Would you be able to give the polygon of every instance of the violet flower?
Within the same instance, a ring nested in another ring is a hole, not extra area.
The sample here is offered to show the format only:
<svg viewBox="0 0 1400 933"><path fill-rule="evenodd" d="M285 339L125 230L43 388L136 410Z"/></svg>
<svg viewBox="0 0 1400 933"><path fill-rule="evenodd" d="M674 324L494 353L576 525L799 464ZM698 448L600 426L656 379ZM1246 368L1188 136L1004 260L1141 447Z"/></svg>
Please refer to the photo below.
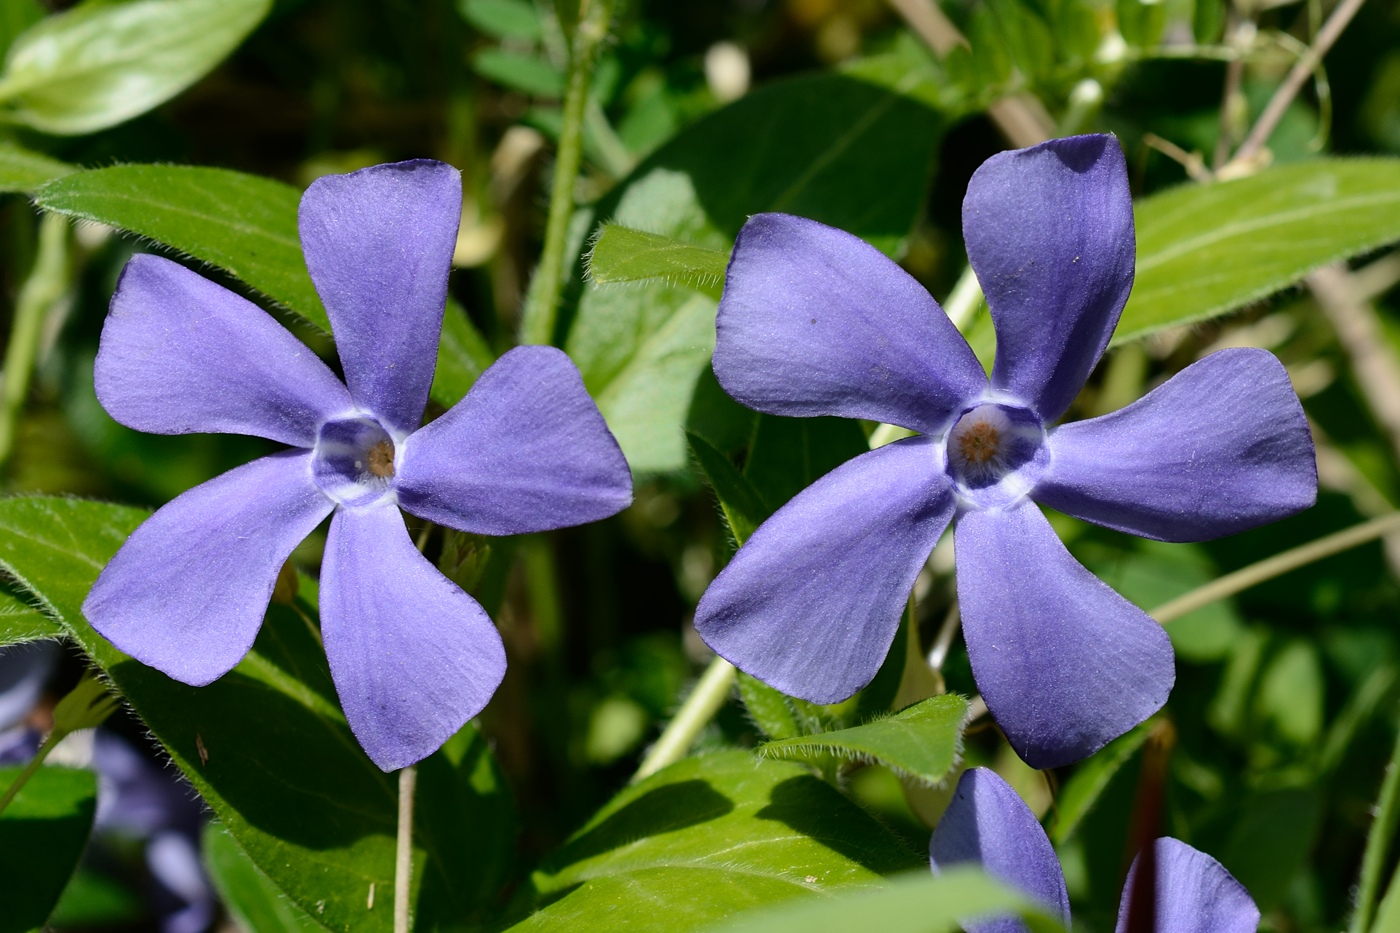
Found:
<svg viewBox="0 0 1400 933"><path fill-rule="evenodd" d="M486 704L503 677L506 658L499 635L480 605L436 570L414 547L398 509L451 528L494 536L534 532L598 520L622 510L632 499L629 468L573 365L558 349L531 346L511 350L484 372L466 397L443 416L420 428L433 374L461 202L460 173L439 162L411 161L321 178L302 197L298 221L307 267L328 312L349 390L311 351L254 304L170 261L146 254L132 259L121 276L102 335L95 376L99 400L118 422L153 433L221 432L251 434L293 445L290 449L239 467L177 497L139 527L105 568L83 606L88 619L119 649L189 685L206 685L232 668L252 646L280 569L298 543L332 512L320 586L321 629L332 675L350 727L375 764L388 772L431 754Z"/></svg>
<svg viewBox="0 0 1400 933"><path fill-rule="evenodd" d="M934 873L964 862L978 864L991 876L1032 897L1069 927L1070 911L1063 873L1052 845L1030 809L1004 780L988 769L974 767L962 775L952 801L929 840L930 864ZM1247 891L1218 861L1178 840L1166 837L1155 840L1153 852L1156 867L1154 933L1256 933L1261 914ZM1016 918L985 918L963 923L967 933L1028 933L1028 927ZM1123 889L1116 932L1127 933L1131 891L1141 862L1140 856L1131 868Z"/></svg>
<svg viewBox="0 0 1400 933"><path fill-rule="evenodd" d="M922 433L857 457L814 483L758 528L701 599L694 625L707 644L742 670L791 695L822 704L843 700L871 681L887 652L916 576L944 529L956 519L957 584L967 648L978 688L1017 753L1038 769L1083 759L1163 706L1175 678L1171 645L1162 627L1075 562L1032 500L1101 525L1164 541L1201 541L1298 513L1316 499L1316 475L1310 431L1282 365L1262 349L1226 349L1194 364L1132 405L1106 416L1053 429L1104 352L1133 283L1135 240L1126 166L1116 139L1101 135L1063 139L989 158L973 176L963 205L968 256L987 297L998 339L992 380L937 304L915 280L871 246L840 230L786 214L756 214L739 233L719 310L713 369L724 390L750 408L786 416L834 415L893 423Z"/></svg>

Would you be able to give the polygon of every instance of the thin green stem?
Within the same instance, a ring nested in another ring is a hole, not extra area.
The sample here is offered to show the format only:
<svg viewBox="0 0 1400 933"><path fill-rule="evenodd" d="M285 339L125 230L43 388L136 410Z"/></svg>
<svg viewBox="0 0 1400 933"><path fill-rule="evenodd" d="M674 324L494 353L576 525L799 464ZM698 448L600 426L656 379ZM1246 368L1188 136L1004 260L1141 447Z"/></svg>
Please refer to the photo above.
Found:
<svg viewBox="0 0 1400 933"><path fill-rule="evenodd" d="M724 704L737 677L737 669L722 657L716 657L702 675L696 686L647 755L633 778L634 783L685 757L700 732Z"/></svg>
<svg viewBox="0 0 1400 933"><path fill-rule="evenodd" d="M41 746L33 758L0 797L0 813L2 813L38 770L51 751L64 736L55 731L48 738Z"/></svg>
<svg viewBox="0 0 1400 933"><path fill-rule="evenodd" d="M45 320L49 311L68 287L67 218L56 214L47 214L41 220L34 266L18 294L10 339L5 353L3 379L0 383L0 467L7 462L13 450L19 420L35 365Z"/></svg>
<svg viewBox="0 0 1400 933"><path fill-rule="evenodd" d="M410 897L412 873L412 829L416 780L416 766L412 765L399 770L398 813L396 847L393 926L394 933L410 933Z"/></svg>
<svg viewBox="0 0 1400 933"><path fill-rule="evenodd" d="M1400 807L1396 806L1400 798L1400 734L1398 734L1396 744L1386 769L1376 806L1374 820L1368 836L1359 877L1356 905L1351 920L1350 933L1367 933L1373 917L1388 848L1400 818Z"/></svg>
<svg viewBox="0 0 1400 933"><path fill-rule="evenodd" d="M521 342L527 344L549 344L553 342L563 275L568 233L575 202L574 190L580 167L589 89L595 60L611 20L612 0L581 0L579 21L571 43L568 76L559 141L553 174L543 250L523 309Z"/></svg>
<svg viewBox="0 0 1400 933"><path fill-rule="evenodd" d="M1227 598L1254 586L1308 564L1382 537L1400 528L1400 511L1388 514L1286 551L1221 577L1164 604L1149 612L1158 621L1164 624L1214 602Z"/></svg>

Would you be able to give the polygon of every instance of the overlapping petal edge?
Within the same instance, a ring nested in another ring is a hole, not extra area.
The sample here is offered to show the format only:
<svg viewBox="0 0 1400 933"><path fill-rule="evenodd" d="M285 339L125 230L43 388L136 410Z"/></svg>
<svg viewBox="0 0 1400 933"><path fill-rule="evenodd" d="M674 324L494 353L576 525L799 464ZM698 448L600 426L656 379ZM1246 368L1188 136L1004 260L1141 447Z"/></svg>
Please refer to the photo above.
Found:
<svg viewBox="0 0 1400 933"><path fill-rule="evenodd" d="M962 774L952 800L931 837L929 845L930 867L936 873L960 864L978 864L993 877L1025 893L1070 925L1070 913L1064 877L1057 855L1032 811L1006 782L993 771L975 767ZM1164 836L1153 843L1155 933L1255 933L1261 914L1247 891L1217 860L1178 840ZM1028 933L1028 927L1017 918L985 917L963 921L967 933ZM1116 933L1127 933L1135 880L1144 861L1139 855L1124 882Z"/></svg>
<svg viewBox="0 0 1400 933"><path fill-rule="evenodd" d="M1316 472L1310 432L1282 365L1264 350L1225 350L1187 368L1138 402L1105 418L1054 428L1102 355L1131 289L1135 251L1131 200L1122 152L1113 136L1071 137L992 157L973 175L963 206L968 256L986 295L997 333L997 357L990 380L934 300L899 266L851 234L787 214L752 217L738 236L717 318L716 376L731 397L760 411L793 416L838 415L890 422L926 434L925 475L904 456L879 467L868 453L797 496L754 534L702 598L694 625L710 646L741 669L815 703L839 699L871 680L888 650L914 568L928 555L927 523L910 524L915 513L937 514L951 489L958 528L958 584L967 643L978 687L1014 749L1035 768L1056 767L1091 754L1162 707L1175 680L1171 644L1155 622L1091 575L1067 553L1029 500L1038 500L1091 522L1164 540L1196 541L1244 530L1306 509L1316 498ZM838 472L858 469L871 475L833 497ZM884 580L877 598L857 598L870 580ZM838 612L812 615L812 606L838 606Z"/></svg>
<svg viewBox="0 0 1400 933"><path fill-rule="evenodd" d="M461 202L460 174L443 164L419 159L318 179L302 198L299 222L307 266L329 314L349 389L302 344L258 307L167 259L137 255L123 272L103 332L94 374L99 400L114 418L132 428L158 433L235 432L286 442L294 448L237 468L179 496L137 529L103 571L83 607L93 627L121 650L187 684L205 685L230 670L252 646L280 569L296 545L329 514L333 519L321 589L323 629L332 674L350 727L372 760L386 771L406 766L433 752L486 704L504 674L505 656L499 635L479 605L436 570L413 546L398 507L453 528L487 534L514 534L579 524L612 515L631 502L631 472L570 360L553 347L519 347L502 356L447 415L420 429L434 368Z"/></svg>

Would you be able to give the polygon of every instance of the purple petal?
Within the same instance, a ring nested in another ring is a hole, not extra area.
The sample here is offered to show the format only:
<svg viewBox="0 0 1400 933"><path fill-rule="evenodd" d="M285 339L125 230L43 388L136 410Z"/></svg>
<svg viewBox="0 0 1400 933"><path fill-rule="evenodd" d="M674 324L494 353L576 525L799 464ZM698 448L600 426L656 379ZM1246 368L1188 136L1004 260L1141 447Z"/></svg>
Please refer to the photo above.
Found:
<svg viewBox="0 0 1400 933"><path fill-rule="evenodd" d="M500 636L480 605L440 573L413 545L397 507L386 505L361 510L339 509L331 524L323 562L320 595L322 633L333 679L349 725L370 758L385 772L408 766L434 752L487 704L503 677L507 660Z"/></svg>
<svg viewBox="0 0 1400 933"><path fill-rule="evenodd" d="M401 506L416 516L465 531L493 535L519 534L582 524L614 515L632 502L632 483L627 463L569 357L553 347L531 346L512 349L484 372L463 400L441 417L414 433L406 442L397 484Z"/></svg>
<svg viewBox="0 0 1400 933"><path fill-rule="evenodd" d="M163 434L206 432L250 434L302 447L313 447L319 422L354 408L345 387L309 349L256 305L168 259L145 254L132 257L121 274L103 330L95 367L96 392L103 406L118 422L141 431Z"/></svg>
<svg viewBox="0 0 1400 933"><path fill-rule="evenodd" d="M1042 770L1081 760L1150 716L1164 704L1174 681L1173 651L1163 627L1091 574L1069 554L1043 515L1032 503L1025 502L1011 509L965 512L956 525L957 582L966 644L978 689L1015 751L1029 764Z"/></svg>
<svg viewBox="0 0 1400 933"><path fill-rule="evenodd" d="M916 576L952 516L955 506L945 478L935 466L935 444L924 436L888 445L850 460L803 491L759 527L704 594L696 611L695 629L713 649L742 670L784 692L819 704L844 700L871 681L888 651Z"/></svg>
<svg viewBox="0 0 1400 933"><path fill-rule="evenodd" d="M227 672L247 653L263 620L279 571L293 550L334 507L312 480L309 452L287 451L240 466L178 496L138 527L104 569L83 605L83 612L95 629L122 651L188 685L203 686Z"/></svg>
<svg viewBox="0 0 1400 933"><path fill-rule="evenodd" d="M1072 402L1105 349L1133 283L1135 252L1134 222L1124 156L1114 136L1096 135L1053 140L1035 147L997 154L982 164L970 180L963 207L963 226L968 256L986 296L996 329L997 347L992 383L1033 406L1047 425L1058 419Z"/></svg>
<svg viewBox="0 0 1400 933"><path fill-rule="evenodd" d="M308 270L326 307L349 389L357 403L402 437L419 427L431 384L445 304L448 277L461 211L461 183L459 171L441 162L418 160L375 166L345 175L327 175L312 183L301 200L298 225Z"/></svg>
<svg viewBox="0 0 1400 933"><path fill-rule="evenodd" d="M1246 889L1216 860L1176 839L1165 837L1155 841L1155 855L1157 864L1156 905L1156 933L1256 933L1261 914ZM1130 893L1138 866L1136 859L1126 881L1115 933L1126 933Z"/></svg>
<svg viewBox="0 0 1400 933"><path fill-rule="evenodd" d="M738 234L718 312L714 372L727 392L745 405L772 414L800 416L835 415L889 422L930 434L942 430L960 405L984 391L987 377L968 346L934 300L911 276L873 247L850 234L804 218L772 213L752 216Z"/></svg>
<svg viewBox="0 0 1400 933"><path fill-rule="evenodd" d="M970 863L981 866L989 875L1017 889L1041 903L1069 927L1070 911L1065 880L1055 850L1032 811L1006 782L992 770L975 767L962 774L952 800L931 836L929 847L931 868L935 874L960 864ZM1020 933L1028 928L1017 918L963 922L967 933Z"/></svg>
<svg viewBox="0 0 1400 933"><path fill-rule="evenodd" d="M1256 349L1228 349L1193 364L1138 401L1107 416L1063 426L1051 434L1052 466L1033 494L1037 500L1060 511L1118 530L1166 541L1199 541L1234 533L1291 515L1314 504L1317 480L1312 440L1303 410L1282 365L1270 352Z"/></svg>

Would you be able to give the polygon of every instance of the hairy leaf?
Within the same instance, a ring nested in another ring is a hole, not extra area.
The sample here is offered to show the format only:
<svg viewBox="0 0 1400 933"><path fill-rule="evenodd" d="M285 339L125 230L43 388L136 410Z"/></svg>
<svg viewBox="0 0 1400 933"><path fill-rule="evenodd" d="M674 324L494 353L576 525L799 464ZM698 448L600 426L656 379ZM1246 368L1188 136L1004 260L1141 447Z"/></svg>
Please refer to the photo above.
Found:
<svg viewBox="0 0 1400 933"><path fill-rule="evenodd" d="M92 771L55 767L40 767L0 816L0 877L3 881L3 908L0 912L0 933L22 933L42 927L58 901L83 852L91 829L97 803L97 777ZM0 769L0 792L9 787L23 769L17 767Z"/></svg>

